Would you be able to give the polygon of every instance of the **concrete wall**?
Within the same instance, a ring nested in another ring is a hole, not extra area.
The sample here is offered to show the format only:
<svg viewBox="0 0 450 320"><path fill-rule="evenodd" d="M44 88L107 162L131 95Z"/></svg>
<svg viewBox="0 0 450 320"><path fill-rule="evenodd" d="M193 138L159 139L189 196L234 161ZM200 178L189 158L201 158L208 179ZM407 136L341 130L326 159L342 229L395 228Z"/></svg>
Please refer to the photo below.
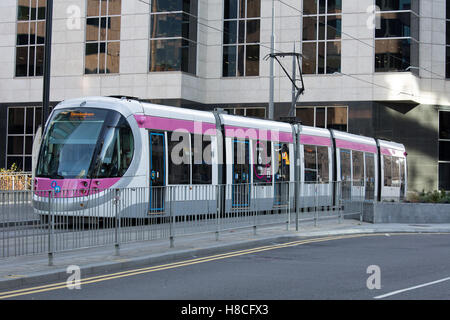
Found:
<svg viewBox="0 0 450 320"><path fill-rule="evenodd" d="M374 223L450 223L450 204L435 204L413 203L384 203L365 203L364 210L363 221Z"/></svg>
<svg viewBox="0 0 450 320"><path fill-rule="evenodd" d="M439 123L438 110L437 106L421 104L417 105L405 103L401 104L391 104L386 102L384 103L374 103L373 112L373 136L383 139L394 141L405 145L408 155L407 159L408 171L408 190L420 192L424 190L429 191L438 189L438 129Z"/></svg>

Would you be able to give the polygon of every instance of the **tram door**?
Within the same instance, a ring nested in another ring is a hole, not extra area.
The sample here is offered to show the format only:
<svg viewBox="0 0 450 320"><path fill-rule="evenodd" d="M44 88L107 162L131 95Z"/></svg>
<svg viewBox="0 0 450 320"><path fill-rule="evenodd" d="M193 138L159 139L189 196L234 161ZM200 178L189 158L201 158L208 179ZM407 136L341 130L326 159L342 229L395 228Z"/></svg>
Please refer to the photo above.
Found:
<svg viewBox="0 0 450 320"><path fill-rule="evenodd" d="M290 170L290 166L289 149L288 144L284 143L274 144L275 152L274 151L276 165L275 170L275 176L274 183L275 181L274 190L274 205L278 206L282 205L286 205L288 202L290 191L289 193Z"/></svg>
<svg viewBox="0 0 450 320"><path fill-rule="evenodd" d="M150 154L150 198L149 213L159 213L164 210L165 182L165 142L164 133L149 132L150 148L149 146Z"/></svg>
<svg viewBox="0 0 450 320"><path fill-rule="evenodd" d="M233 168L232 172L233 176L232 195L232 207L249 207L250 189L250 170L249 147L249 140L241 140L233 139Z"/></svg>

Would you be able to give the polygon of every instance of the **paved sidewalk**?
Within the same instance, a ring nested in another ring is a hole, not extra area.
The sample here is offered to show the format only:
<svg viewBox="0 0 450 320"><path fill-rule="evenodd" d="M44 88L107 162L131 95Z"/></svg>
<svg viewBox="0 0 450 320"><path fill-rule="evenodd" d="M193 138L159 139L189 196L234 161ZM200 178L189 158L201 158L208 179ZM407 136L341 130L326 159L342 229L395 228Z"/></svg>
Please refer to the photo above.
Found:
<svg viewBox="0 0 450 320"><path fill-rule="evenodd" d="M121 246L118 256L113 246L77 250L61 253L56 253L54 257L53 266L48 266L48 255L23 256L0 259L0 292L13 289L18 287L35 285L47 282L65 282L68 276L65 269L70 265L78 265L81 269L81 276L85 277L108 272L115 272L128 269L192 258L276 243L280 243L304 238L329 236L334 235L384 233L450 233L450 224L380 224L360 223L358 220L345 220L339 223L335 220L322 221L316 226L311 222L301 222L298 233L292 224L288 232L285 225L263 228L258 228L256 236L251 228L232 231L222 231L217 242L214 233L209 233L175 238L174 247L170 248L168 239L126 244Z"/></svg>

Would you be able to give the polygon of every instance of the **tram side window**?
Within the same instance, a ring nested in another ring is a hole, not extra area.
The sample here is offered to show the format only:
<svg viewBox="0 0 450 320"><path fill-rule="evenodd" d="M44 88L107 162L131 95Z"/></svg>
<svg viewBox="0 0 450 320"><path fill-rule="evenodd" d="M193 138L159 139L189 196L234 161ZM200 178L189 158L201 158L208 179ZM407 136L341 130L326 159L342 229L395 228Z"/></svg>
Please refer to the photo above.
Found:
<svg viewBox="0 0 450 320"><path fill-rule="evenodd" d="M277 165L277 169L275 173L276 175L276 180L279 181L289 181L290 179L290 162L289 147L287 143L281 143L275 145L275 152L276 160L274 161L278 161Z"/></svg>
<svg viewBox="0 0 450 320"><path fill-rule="evenodd" d="M117 127L108 127L105 136L102 148L99 155L98 160L97 167L94 172L96 172L95 177L99 178L120 177L124 175L129 166L130 166L134 151L134 141L131 129L126 123L124 119L121 119Z"/></svg>
<svg viewBox="0 0 450 320"><path fill-rule="evenodd" d="M399 169L400 163L400 158L396 157L392 157L392 186L396 187L400 187L400 173Z"/></svg>
<svg viewBox="0 0 450 320"><path fill-rule="evenodd" d="M271 152L271 141L254 140L253 143L253 156L254 162L253 166L254 174L254 182L258 184L271 184L272 182Z"/></svg>
<svg viewBox="0 0 450 320"><path fill-rule="evenodd" d="M351 163L350 150L342 149L340 151L341 177L341 181L351 181Z"/></svg>
<svg viewBox="0 0 450 320"><path fill-rule="evenodd" d="M329 182L329 165L328 152L328 148L326 147L321 146L317 146L317 151L318 163L317 161L318 169L318 182Z"/></svg>
<svg viewBox="0 0 450 320"><path fill-rule="evenodd" d="M329 181L329 168L328 149L327 147L310 145L304 145L305 174L305 182L321 182L321 183Z"/></svg>
<svg viewBox="0 0 450 320"><path fill-rule="evenodd" d="M353 184L357 186L360 186L364 176L364 153L360 151L352 151L352 155L353 173Z"/></svg>
<svg viewBox="0 0 450 320"><path fill-rule="evenodd" d="M193 134L191 142L192 156L192 184L212 184L212 167L211 140L211 136L197 134Z"/></svg>
<svg viewBox="0 0 450 320"><path fill-rule="evenodd" d="M318 173L317 170L317 153L316 146L308 145L304 145L304 154L305 170L304 175L305 173L305 182L316 182Z"/></svg>
<svg viewBox="0 0 450 320"><path fill-rule="evenodd" d="M168 132L168 168L169 178L168 180L169 184L190 184L190 141L190 134L185 132L179 132L175 131L173 132Z"/></svg>
<svg viewBox="0 0 450 320"><path fill-rule="evenodd" d="M384 186L392 186L392 156L390 156L384 155L383 158L384 176Z"/></svg>

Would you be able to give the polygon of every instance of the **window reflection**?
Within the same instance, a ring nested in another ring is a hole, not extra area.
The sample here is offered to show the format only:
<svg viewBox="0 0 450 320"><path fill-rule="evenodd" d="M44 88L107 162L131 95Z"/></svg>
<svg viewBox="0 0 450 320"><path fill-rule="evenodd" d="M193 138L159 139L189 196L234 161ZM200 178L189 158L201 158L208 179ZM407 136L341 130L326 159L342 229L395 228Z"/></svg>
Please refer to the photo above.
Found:
<svg viewBox="0 0 450 320"><path fill-rule="evenodd" d="M166 71L182 71L196 75L197 45L197 0L191 0L163 1L159 0L153 2L151 9L150 38L150 63L149 72ZM233 25L226 26L234 36ZM224 39L224 41L231 42L235 39L231 35L230 39ZM175 13L172 11L184 11Z"/></svg>
<svg viewBox="0 0 450 320"><path fill-rule="evenodd" d="M316 73L316 44L315 42L311 42L309 43L304 43L303 46L302 70L304 74L312 74Z"/></svg>
<svg viewBox="0 0 450 320"><path fill-rule="evenodd" d="M15 73L16 77L37 76L41 76L43 73L43 54L45 38L45 9L46 5L45 0L19 0L17 3L18 6L16 43L16 64Z"/></svg>
<svg viewBox="0 0 450 320"><path fill-rule="evenodd" d="M419 18L417 14L418 4L418 0L394 1L377 0L376 3L381 11L377 15L381 19L380 28L376 29L375 34L375 72L405 71L410 66L417 66L419 62L419 48L418 44L419 36ZM399 11L402 10L412 10L408 12L390 12L386 13L385 11ZM411 72L418 74L418 69L412 69Z"/></svg>
<svg viewBox="0 0 450 320"><path fill-rule="evenodd" d="M265 108L247 108L245 109L246 115L247 117L251 117L264 119L265 117Z"/></svg>
<svg viewBox="0 0 450 320"><path fill-rule="evenodd" d="M150 40L150 72L161 71L181 71L195 74L196 44L186 40L178 39L169 39L165 40Z"/></svg>
<svg viewBox="0 0 450 320"><path fill-rule="evenodd" d="M237 22L235 21L224 21L224 33L223 38L224 44L235 44L237 40Z"/></svg>
<svg viewBox="0 0 450 320"><path fill-rule="evenodd" d="M249 76L258 76L259 72L259 45L251 45L246 47L246 75Z"/></svg>
<svg viewBox="0 0 450 320"><path fill-rule="evenodd" d="M439 163L439 189L450 190L450 163Z"/></svg>
<svg viewBox="0 0 450 320"><path fill-rule="evenodd" d="M296 118L300 120L303 125L310 126L314 126L314 108L297 108L296 113Z"/></svg>
<svg viewBox="0 0 450 320"><path fill-rule="evenodd" d="M237 8L238 4L237 0L225 0L224 3L224 19L233 19L237 18Z"/></svg>
<svg viewBox="0 0 450 320"><path fill-rule="evenodd" d="M226 77L232 76L236 76L236 46L225 46L223 50L223 76Z"/></svg>
<svg viewBox="0 0 450 320"><path fill-rule="evenodd" d="M248 20L247 23L247 30L246 42L249 43L255 43L259 42L260 36L260 20Z"/></svg>
<svg viewBox="0 0 450 320"><path fill-rule="evenodd" d="M153 0L151 10L152 8L152 12L162 12L183 11L189 13L197 14L197 9L198 3L197 5L198 0L173 0L169 1L165 0Z"/></svg>
<svg viewBox="0 0 450 320"><path fill-rule="evenodd" d="M340 70L341 62L341 55L340 44L342 24L341 7L342 7L341 0L321 0L317 1L307 0L304 4L303 29L303 52L304 56L302 60L304 74L331 74Z"/></svg>
<svg viewBox="0 0 450 320"><path fill-rule="evenodd" d="M327 128L335 129L341 131L347 131L347 108L345 107L336 107L332 108L327 108Z"/></svg>
<svg viewBox="0 0 450 320"><path fill-rule="evenodd" d="M450 111L439 111L439 189L450 190Z"/></svg>
<svg viewBox="0 0 450 320"><path fill-rule="evenodd" d="M187 39L196 40L196 29L191 27L196 24L196 19L185 14L179 13L175 13L173 14L162 14L152 15L151 22L151 38L158 38L179 37L181 36Z"/></svg>
<svg viewBox="0 0 450 320"><path fill-rule="evenodd" d="M347 130L348 115L347 114L347 107L297 107L296 112L296 117L303 125L308 126L326 128L333 129L346 132Z"/></svg>
<svg viewBox="0 0 450 320"><path fill-rule="evenodd" d="M450 111L440 111L439 114L439 139L449 139L450 141Z"/></svg>
<svg viewBox="0 0 450 320"><path fill-rule="evenodd" d="M250 18L259 18L260 16L260 0L247 0L247 17Z"/></svg>
<svg viewBox="0 0 450 320"><path fill-rule="evenodd" d="M31 160L32 146L34 135L40 124L42 111L41 107L9 107L7 110L7 135L6 139L7 143L6 152L6 160L7 168L10 168L12 164L15 164L19 170L31 171Z"/></svg>
<svg viewBox="0 0 450 320"><path fill-rule="evenodd" d="M380 28L376 28L376 38L397 37L411 37L411 12L399 12L397 13L384 13L380 14L381 22Z"/></svg>
<svg viewBox="0 0 450 320"><path fill-rule="evenodd" d="M405 71L410 66L411 48L411 39L391 39L387 40L375 40L375 69L377 72L400 71Z"/></svg>
<svg viewBox="0 0 450 320"><path fill-rule="evenodd" d="M342 11L342 0L328 0L327 9L328 13L341 13Z"/></svg>
<svg viewBox="0 0 450 320"><path fill-rule="evenodd" d="M383 11L407 10L411 10L411 1L417 1L415 0L376 0L376 5Z"/></svg>
<svg viewBox="0 0 450 320"><path fill-rule="evenodd" d="M304 0L303 4L303 8L304 14L317 14L317 4L318 0Z"/></svg>
<svg viewBox="0 0 450 320"><path fill-rule="evenodd" d="M340 64L341 58L341 44L340 40L335 42L327 42L327 60L326 73L328 74L332 74L336 72L340 72L341 68L341 62Z"/></svg>
<svg viewBox="0 0 450 320"><path fill-rule="evenodd" d="M119 73L120 57L121 7L121 0L88 0L86 24L85 68L85 74Z"/></svg>
<svg viewBox="0 0 450 320"><path fill-rule="evenodd" d="M222 74L224 77L245 76L259 76L259 56L260 26L260 10L261 0L224 0L223 51L223 69Z"/></svg>
<svg viewBox="0 0 450 320"><path fill-rule="evenodd" d="M325 128L325 108L316 108L316 121L315 125L316 127Z"/></svg>

